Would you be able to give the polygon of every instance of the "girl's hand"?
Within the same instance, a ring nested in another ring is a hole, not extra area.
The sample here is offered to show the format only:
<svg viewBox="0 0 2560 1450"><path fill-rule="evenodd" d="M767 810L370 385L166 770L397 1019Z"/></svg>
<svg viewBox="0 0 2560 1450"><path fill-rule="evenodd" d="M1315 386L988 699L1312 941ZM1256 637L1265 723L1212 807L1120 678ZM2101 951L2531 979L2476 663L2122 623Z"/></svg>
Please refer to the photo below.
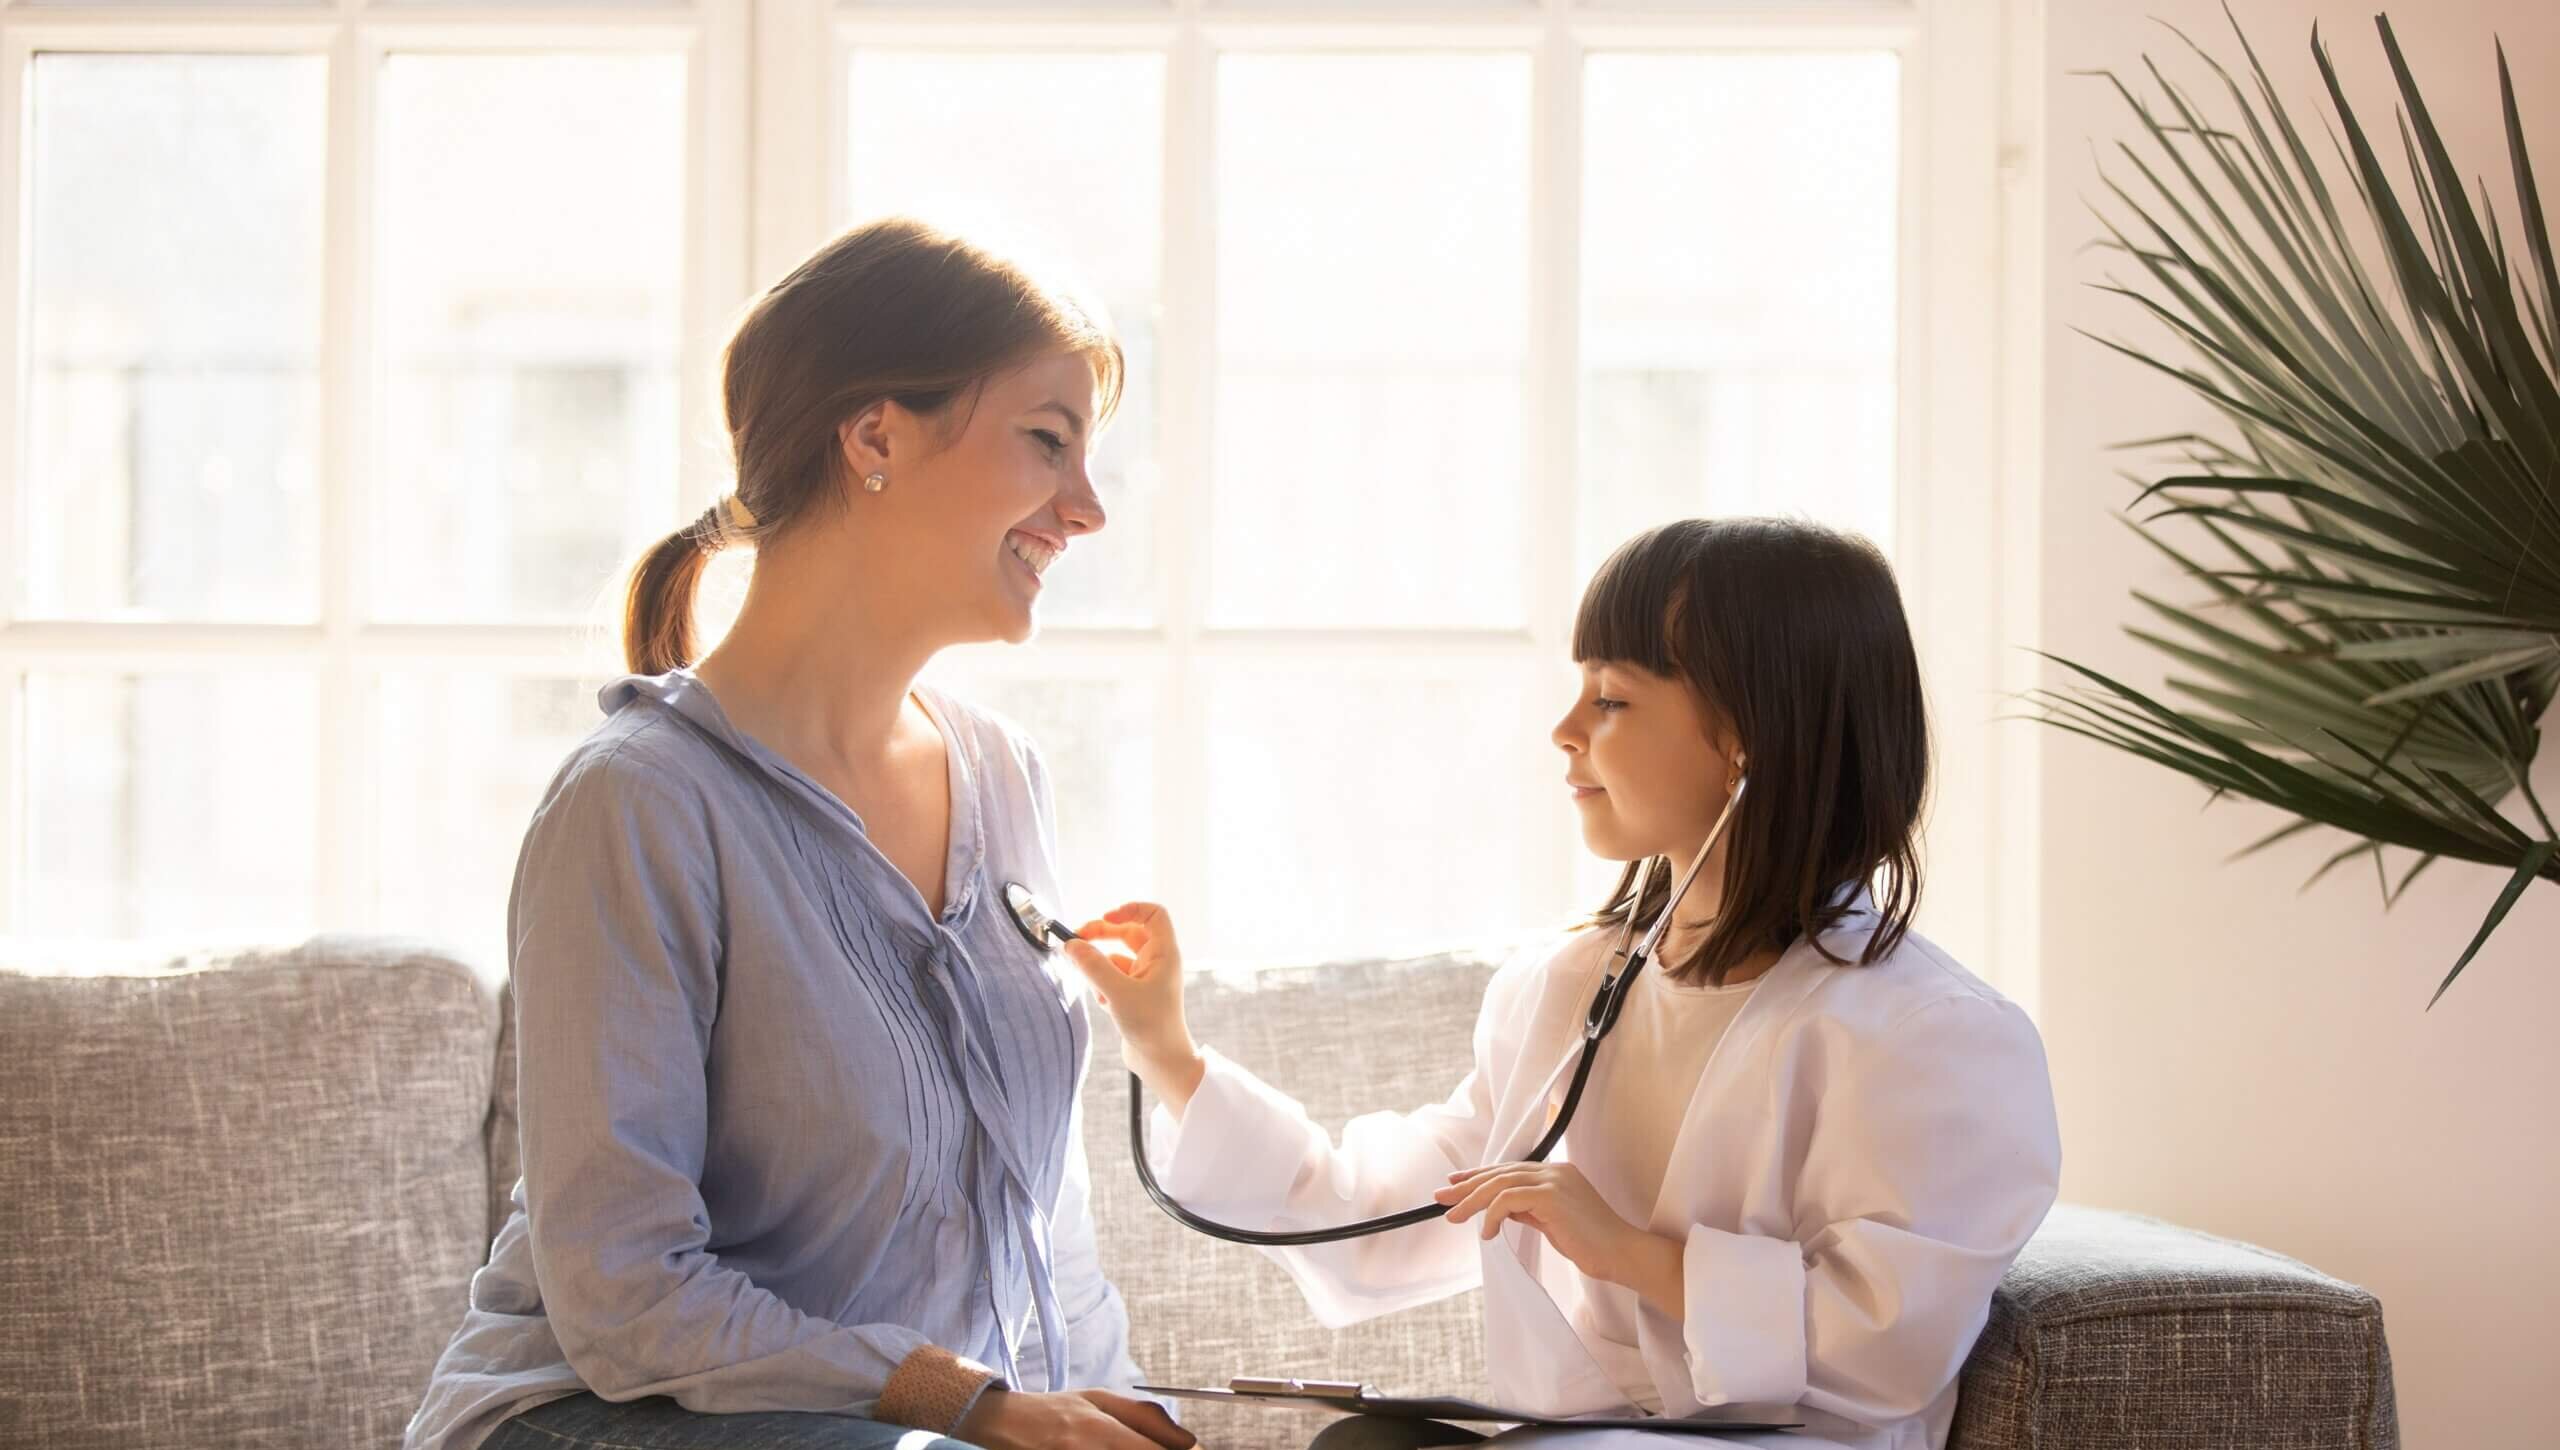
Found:
<svg viewBox="0 0 2560 1450"><path fill-rule="evenodd" d="M1087 940L1064 943L1065 955L1080 969L1121 1031L1124 1061L1179 1117L1205 1071L1182 1006L1182 958L1171 917L1163 907L1149 903L1132 903L1118 907L1077 929ZM1127 947L1133 955L1106 953L1097 944L1105 941Z"/></svg>
<svg viewBox="0 0 2560 1450"><path fill-rule="evenodd" d="M950 1433L954 1438L992 1450L1154 1450L1191 1450L1198 1442L1156 1405L1101 1390L1038 1394L989 1388Z"/></svg>
<svg viewBox="0 0 2560 1450"><path fill-rule="evenodd" d="M1651 1299L1659 1248L1666 1246L1677 1252L1682 1247L1620 1219L1574 1164L1524 1162L1494 1165L1452 1175L1448 1186L1433 1194L1436 1201L1454 1205L1446 1217L1455 1224L1482 1215L1481 1237L1492 1239L1504 1221L1516 1219L1537 1232L1588 1277L1634 1287Z"/></svg>

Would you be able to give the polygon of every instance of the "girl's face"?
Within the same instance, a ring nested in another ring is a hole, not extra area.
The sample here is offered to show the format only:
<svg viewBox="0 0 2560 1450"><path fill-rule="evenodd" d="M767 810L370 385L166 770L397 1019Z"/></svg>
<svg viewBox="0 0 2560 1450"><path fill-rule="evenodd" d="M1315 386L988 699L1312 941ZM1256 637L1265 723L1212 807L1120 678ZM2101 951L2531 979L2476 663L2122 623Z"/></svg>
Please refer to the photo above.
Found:
<svg viewBox="0 0 2560 1450"><path fill-rule="evenodd" d="M889 402L845 424L841 437L857 513L878 520L883 534L897 540L893 567L909 585L950 606L941 622L953 640L1029 639L1044 573L1076 538L1102 528L1106 515L1087 471L1097 385L1091 364L1081 355L1061 351L987 380L974 398L955 400L947 417L923 418ZM881 493L863 493L863 479L876 471L888 479Z"/></svg>
<svg viewBox="0 0 2560 1450"><path fill-rule="evenodd" d="M1565 782L1572 788L1587 846L1603 859L1629 861L1667 855L1683 866L1704 840L1725 804L1734 766L1728 732L1684 682L1623 663L1595 659L1581 664L1582 687L1572 708L1556 725L1550 736L1566 756Z"/></svg>

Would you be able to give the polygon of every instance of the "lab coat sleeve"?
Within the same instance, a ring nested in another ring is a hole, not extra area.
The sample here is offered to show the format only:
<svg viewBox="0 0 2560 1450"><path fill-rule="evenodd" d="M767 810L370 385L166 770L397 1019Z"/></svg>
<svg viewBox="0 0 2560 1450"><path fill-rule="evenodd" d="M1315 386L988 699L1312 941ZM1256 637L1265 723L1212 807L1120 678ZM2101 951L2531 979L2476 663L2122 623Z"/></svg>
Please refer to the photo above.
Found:
<svg viewBox="0 0 2560 1450"><path fill-rule="evenodd" d="M1846 1079L1805 1105L1814 1116L1797 1180L1795 1241L1691 1226L1685 1246L1683 1343L1699 1404L1796 1403L1874 1425L1923 1413L1957 1376L1987 1317L1992 1292L2056 1199L2061 1150L2045 1058L2035 1028L2012 1003L1969 996L1930 1003L1886 1033L1865 1060L1848 1064Z"/></svg>
<svg viewBox="0 0 2560 1450"><path fill-rule="evenodd" d="M1166 1192L1195 1213L1247 1228L1294 1230L1326 1227L1424 1205L1452 1173L1483 1161L1495 1108L1488 1070L1497 1008L1491 993L1475 1034L1475 1066L1445 1101L1410 1113L1379 1112L1350 1121L1338 1143L1295 1101L1215 1051L1205 1048L1206 1074L1178 1123L1160 1104L1151 1119L1150 1154ZM1270 1251L1301 1289L1319 1323L1336 1328L1458 1293L1477 1284L1481 1272L1478 1239L1470 1230L1435 1220L1386 1233L1333 1244Z"/></svg>
<svg viewBox="0 0 2560 1450"><path fill-rule="evenodd" d="M609 757L574 766L536 816L520 858L510 913L518 1027L524 1203L543 1310L571 1369L598 1396L615 1402L662 1394L691 1410L717 1413L777 1410L869 1415L893 1370L928 1341L904 1325L838 1323L789 1305L714 1254L700 1180L706 1152L706 1063L716 1011L723 935L711 834L701 803Z"/></svg>

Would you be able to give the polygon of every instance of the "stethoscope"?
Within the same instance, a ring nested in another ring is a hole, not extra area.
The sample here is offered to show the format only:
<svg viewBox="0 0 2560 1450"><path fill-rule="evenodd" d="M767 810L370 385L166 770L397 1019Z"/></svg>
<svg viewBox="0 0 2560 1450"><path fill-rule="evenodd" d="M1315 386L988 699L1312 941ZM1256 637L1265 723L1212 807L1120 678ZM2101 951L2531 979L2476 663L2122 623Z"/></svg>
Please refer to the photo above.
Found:
<svg viewBox="0 0 2560 1450"><path fill-rule="evenodd" d="M1581 1048L1569 1089L1551 1125L1524 1161L1543 1162L1561 1141L1577 1110L1601 1042L1616 1025L1633 983L1668 928L1675 909L1725 831L1750 782L1740 776L1699 852L1632 953L1628 950L1638 909L1652 876L1653 858L1645 861L1611 955L1618 968L1605 979L1586 1011ZM1189 1229L1226 1241L1264 1247L1316 1245L1378 1234L1444 1217L1453 1205L1435 1203L1330 1228L1298 1231L1254 1230L1227 1225L1195 1215L1170 1196L1155 1179L1146 1149L1142 1082L1134 1072L1129 1074L1129 1126L1132 1162L1146 1193L1165 1214ZM1018 881L1005 884L1003 895L1011 920L1034 949L1046 955L1057 944L1082 938L1043 909L1034 893Z"/></svg>

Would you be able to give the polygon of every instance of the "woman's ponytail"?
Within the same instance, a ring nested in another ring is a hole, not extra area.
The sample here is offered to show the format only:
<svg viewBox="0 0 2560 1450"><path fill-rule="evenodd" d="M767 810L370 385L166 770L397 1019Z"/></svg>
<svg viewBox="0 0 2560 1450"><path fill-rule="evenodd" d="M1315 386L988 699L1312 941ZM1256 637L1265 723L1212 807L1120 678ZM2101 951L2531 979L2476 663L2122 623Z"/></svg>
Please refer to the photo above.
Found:
<svg viewBox="0 0 2560 1450"><path fill-rule="evenodd" d="M640 674L662 674L694 663L694 606L699 584L710 556L729 541L720 504L715 504L689 526L667 536L646 554L632 575L626 603L623 635L627 669Z"/></svg>

